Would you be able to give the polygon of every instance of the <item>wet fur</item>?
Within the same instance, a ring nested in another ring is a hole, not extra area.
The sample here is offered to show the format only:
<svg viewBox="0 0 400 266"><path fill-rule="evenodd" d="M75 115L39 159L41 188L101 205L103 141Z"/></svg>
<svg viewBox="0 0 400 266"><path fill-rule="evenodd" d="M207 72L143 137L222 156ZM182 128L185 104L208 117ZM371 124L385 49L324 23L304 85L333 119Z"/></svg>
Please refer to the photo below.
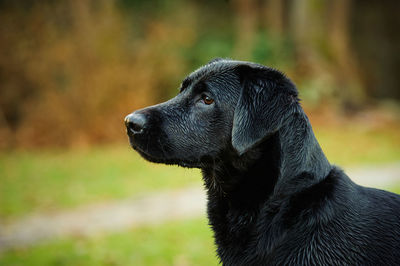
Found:
<svg viewBox="0 0 400 266"><path fill-rule="evenodd" d="M147 116L147 123L143 134L130 134L131 145L146 159L154 162L201 168L208 195L208 216L214 235L218 255L224 265L400 265L400 196L389 192L362 187L354 183L338 168L329 163L316 140L309 122L299 103L296 89L292 82L278 71L252 63L217 59L189 75L184 81L178 96L165 103L136 111ZM203 106L199 97L204 92L212 94L216 102L213 106Z"/></svg>

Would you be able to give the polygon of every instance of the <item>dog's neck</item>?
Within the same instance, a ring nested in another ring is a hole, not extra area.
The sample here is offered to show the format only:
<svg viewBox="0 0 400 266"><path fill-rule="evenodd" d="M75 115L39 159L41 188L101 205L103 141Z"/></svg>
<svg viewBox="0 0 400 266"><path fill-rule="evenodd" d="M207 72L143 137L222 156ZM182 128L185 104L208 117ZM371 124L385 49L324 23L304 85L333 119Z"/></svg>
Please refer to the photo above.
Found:
<svg viewBox="0 0 400 266"><path fill-rule="evenodd" d="M330 165L319 145L314 135L310 124L306 115L302 112L293 115L279 130L268 137L260 144L255 148L239 157L231 151L229 155L221 156L210 165L202 169L206 187L210 195L220 196L229 200L229 198L242 200L245 205L267 200L272 195L276 195L279 197L292 194L302 188L305 188L319 182L326 177L331 169Z"/></svg>

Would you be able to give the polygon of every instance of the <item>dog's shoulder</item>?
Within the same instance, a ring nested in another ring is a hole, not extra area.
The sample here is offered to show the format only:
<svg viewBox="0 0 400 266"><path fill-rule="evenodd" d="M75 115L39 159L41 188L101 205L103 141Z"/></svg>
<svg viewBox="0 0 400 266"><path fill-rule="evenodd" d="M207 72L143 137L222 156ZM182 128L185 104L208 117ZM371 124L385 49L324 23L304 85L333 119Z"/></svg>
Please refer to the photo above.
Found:
<svg viewBox="0 0 400 266"><path fill-rule="evenodd" d="M353 222L353 224L369 222L378 218L383 218L390 223L400 226L400 196L390 192L373 188L364 187L356 184L339 168L334 166L326 178L317 183L300 190L289 197L287 201L283 217L286 224L292 225L305 219L309 223L313 221L320 223L324 221L329 222L330 220L341 221Z"/></svg>
<svg viewBox="0 0 400 266"><path fill-rule="evenodd" d="M321 216L327 218L336 215L337 212L345 208L351 199L352 192L356 189L354 183L346 176L342 170L333 166L328 175L318 182L301 188L290 195L282 206L284 206L283 214L284 222L289 226L301 221L305 218L313 219L317 219ZM308 173L305 173L295 179L304 181L302 182L307 184L307 179L312 180L312 177L308 177Z"/></svg>
<svg viewBox="0 0 400 266"><path fill-rule="evenodd" d="M393 253L392 246L400 246L400 196L386 191L363 187L356 184L339 168L333 167L328 176L320 182L315 184L292 195L285 206L282 217L282 223L286 228L284 240L271 253L272 260L281 264L292 264L308 262L312 264L331 264L335 261L347 262L351 264L364 264L368 262L377 261L387 262L386 266L399 262L400 251ZM300 258L297 254L304 254Z"/></svg>

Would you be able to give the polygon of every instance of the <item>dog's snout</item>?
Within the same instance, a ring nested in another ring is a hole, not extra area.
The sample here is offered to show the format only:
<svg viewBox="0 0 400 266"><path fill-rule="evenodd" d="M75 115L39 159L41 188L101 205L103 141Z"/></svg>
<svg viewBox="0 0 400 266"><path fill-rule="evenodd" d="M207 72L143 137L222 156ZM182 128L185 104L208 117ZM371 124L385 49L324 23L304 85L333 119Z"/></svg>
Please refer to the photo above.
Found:
<svg viewBox="0 0 400 266"><path fill-rule="evenodd" d="M146 118L144 114L142 114L134 112L135 113L129 114L129 115L125 117L125 124L127 128L127 129L130 133L137 134L142 132L145 126L146 122Z"/></svg>

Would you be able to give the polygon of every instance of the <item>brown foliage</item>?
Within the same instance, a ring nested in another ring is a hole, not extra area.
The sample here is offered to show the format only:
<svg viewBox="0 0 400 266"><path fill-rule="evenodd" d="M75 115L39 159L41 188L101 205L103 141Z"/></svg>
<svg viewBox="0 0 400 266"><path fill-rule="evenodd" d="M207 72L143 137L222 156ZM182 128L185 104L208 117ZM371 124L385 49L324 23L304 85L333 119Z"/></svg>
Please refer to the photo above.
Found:
<svg viewBox="0 0 400 266"><path fill-rule="evenodd" d="M165 24L154 21L147 24L146 34L142 38L133 40L127 35L129 22L119 15L113 1L64 1L50 7L44 4L36 4L27 12L20 8L3 10L1 17L3 25L0 37L0 48L3 52L0 58L0 75L2 81L0 97L0 147L55 145L85 145L95 142L114 141L125 137L123 125L124 115L136 108L155 102L160 97L157 93L160 82L181 75L183 70L174 57L174 64L170 64L174 56L161 49L169 42L182 42L182 29L177 31Z"/></svg>
<svg viewBox="0 0 400 266"><path fill-rule="evenodd" d="M391 31L397 28L398 16L389 15L390 20L385 21L385 14L395 12L395 3L380 8L382 14L372 16L375 27L370 27L369 19L379 4L373 0L368 0L362 9L370 12L357 13L358 0L346 1L285 1L271 0L198 1L80 0L65 0L55 1L41 0L37 1L0 1L0 148L84 145L125 140L123 121L124 116L135 109L164 100L172 96L181 79L194 68L214 57L230 56L236 59L254 61L284 70L298 85L303 99L314 107L331 103L349 107L365 104L371 96L398 97L399 75L393 74L399 69L398 40ZM138 5L128 11L124 10L123 1ZM379 36L379 42L375 41L374 36ZM360 45L355 50L354 43ZM387 49L379 49L384 44Z"/></svg>

